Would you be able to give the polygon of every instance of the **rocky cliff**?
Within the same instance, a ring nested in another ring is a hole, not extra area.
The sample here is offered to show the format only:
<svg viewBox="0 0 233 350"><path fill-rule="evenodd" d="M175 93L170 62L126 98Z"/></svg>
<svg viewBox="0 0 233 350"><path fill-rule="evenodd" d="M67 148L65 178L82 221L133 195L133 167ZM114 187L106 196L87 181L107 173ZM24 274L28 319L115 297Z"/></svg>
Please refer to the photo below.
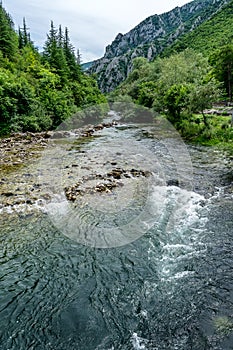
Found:
<svg viewBox="0 0 233 350"><path fill-rule="evenodd" d="M212 17L216 13L226 4L231 0L195 0L181 7L177 7L171 11L163 14L150 16L126 34L118 34L112 44L107 46L104 57L93 62L88 72L97 73L99 86L103 92L108 92L112 90L117 86L125 79L132 68L133 59L140 56L144 57L151 61L167 47L176 41L175 40L184 34L191 31L204 22Z"/></svg>

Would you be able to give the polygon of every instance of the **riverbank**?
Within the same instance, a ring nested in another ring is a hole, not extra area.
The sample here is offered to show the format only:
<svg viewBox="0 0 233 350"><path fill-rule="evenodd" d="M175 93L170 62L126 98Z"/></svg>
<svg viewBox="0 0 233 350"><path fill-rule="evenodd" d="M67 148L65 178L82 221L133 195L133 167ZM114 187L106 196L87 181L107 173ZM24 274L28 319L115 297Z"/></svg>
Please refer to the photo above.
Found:
<svg viewBox="0 0 233 350"><path fill-rule="evenodd" d="M205 146L215 146L220 149L227 150L233 155L233 130L232 123L231 110L229 109L226 110L221 108L217 108L205 111L205 124L202 114L195 114L190 118L183 120L179 128L181 134L185 141Z"/></svg>
<svg viewBox="0 0 233 350"><path fill-rule="evenodd" d="M10 210L14 207L18 209L32 205L43 205L51 199L51 195L46 190L46 186L42 186L40 182L38 164L40 165L41 159L48 153L56 149L56 143L61 140L70 138L80 145L91 140L99 130L106 128L114 127L117 123L115 121L96 125L88 125L85 127L68 131L61 130L35 133L28 132L24 133L14 133L7 137L0 139L0 196L1 198L0 209L7 208ZM49 172L49 163L47 171Z"/></svg>

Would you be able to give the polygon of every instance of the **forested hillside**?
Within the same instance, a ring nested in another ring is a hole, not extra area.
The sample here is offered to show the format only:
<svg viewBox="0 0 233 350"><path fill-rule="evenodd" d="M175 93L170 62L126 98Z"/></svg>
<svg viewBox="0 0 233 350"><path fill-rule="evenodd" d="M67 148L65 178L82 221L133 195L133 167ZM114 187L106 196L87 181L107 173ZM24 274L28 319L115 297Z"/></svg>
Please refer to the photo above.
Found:
<svg viewBox="0 0 233 350"><path fill-rule="evenodd" d="M201 53L208 56L216 49L225 44L231 43L233 38L233 34L232 30L233 26L233 0L229 4L225 5L221 11L216 14L209 20L203 23L192 31L180 37L175 43L170 46L164 51L163 56L168 55L172 53L181 51L187 48L192 48Z"/></svg>
<svg viewBox="0 0 233 350"><path fill-rule="evenodd" d="M52 22L42 53L40 54L32 41L24 18L22 28L19 28L18 32L15 31L14 24L10 16L0 4L0 28L1 32L0 41L0 133L2 134L11 131L39 131L54 128L81 108L91 105L105 102L105 98L98 89L96 81L93 77L86 75L82 70L80 64L80 58L70 41L68 28L63 30L61 26L57 29Z"/></svg>
<svg viewBox="0 0 233 350"><path fill-rule="evenodd" d="M177 7L170 11L159 15L153 15L147 18L126 34L119 33L111 44L106 47L106 51L104 57L94 61L89 72L97 73L99 86L103 92L110 92L126 79L132 68L133 59L137 57L145 57L148 61L152 61L167 48L168 48L186 33L189 33L214 16L231 0L194 0L180 7Z"/></svg>
<svg viewBox="0 0 233 350"><path fill-rule="evenodd" d="M154 62L150 63L145 58L138 58L134 60L133 71L125 81L112 95L127 95L137 103L150 107L162 108L167 110L165 95L170 94L171 90L177 90L179 83L186 87L186 92L189 96L192 90L190 84L194 84L198 89L205 88L211 83L214 91L219 93L219 98L231 102L232 100L233 79L232 75L233 65L233 37L232 33L233 19L233 1L224 6L222 10L217 13L213 17L188 34L185 35L164 51ZM206 91L206 107L211 103L210 92ZM186 98L186 107L183 101L181 109L191 110L187 106L190 101L190 95L188 101ZM216 96L212 101L216 101Z"/></svg>

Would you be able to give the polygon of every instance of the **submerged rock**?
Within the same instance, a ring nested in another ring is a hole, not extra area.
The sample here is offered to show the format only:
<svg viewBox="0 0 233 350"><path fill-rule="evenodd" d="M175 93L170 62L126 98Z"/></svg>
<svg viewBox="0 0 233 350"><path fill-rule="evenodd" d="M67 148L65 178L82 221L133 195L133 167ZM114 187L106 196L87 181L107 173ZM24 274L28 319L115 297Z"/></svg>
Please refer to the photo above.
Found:
<svg viewBox="0 0 233 350"><path fill-rule="evenodd" d="M167 186L175 186L179 187L179 180L177 179L171 179L167 181Z"/></svg>
<svg viewBox="0 0 233 350"><path fill-rule="evenodd" d="M124 186L124 179L132 179L138 177L147 177L152 174L148 171L139 170L135 169L127 170L120 168L114 168L109 172L105 174L90 174L89 176L85 176L78 182L72 186L65 187L64 191L67 199L74 202L78 197L86 194L105 193L110 193L114 189ZM88 185L90 181L94 181L96 180L102 180L102 182L95 184L90 187Z"/></svg>

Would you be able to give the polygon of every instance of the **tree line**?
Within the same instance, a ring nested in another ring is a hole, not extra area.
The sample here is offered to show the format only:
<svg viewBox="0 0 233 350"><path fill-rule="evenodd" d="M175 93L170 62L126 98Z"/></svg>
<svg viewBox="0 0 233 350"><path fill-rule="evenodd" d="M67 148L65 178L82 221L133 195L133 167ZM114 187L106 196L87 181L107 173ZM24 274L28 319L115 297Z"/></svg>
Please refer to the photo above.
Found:
<svg viewBox="0 0 233 350"><path fill-rule="evenodd" d="M95 78L84 73L81 68L79 51L76 51L70 40L68 28L62 29L61 24L57 29L52 21L42 53L37 49L32 40L26 24L26 20L23 18L23 26L16 32L11 17L0 3L0 29L1 33L0 38L0 132L5 133L11 131L37 131L46 130L57 127L61 122L85 107L106 102L105 98L98 88Z"/></svg>
<svg viewBox="0 0 233 350"><path fill-rule="evenodd" d="M187 49L178 53L174 53L167 57L157 57L154 61L150 63L144 58L136 58L133 63L133 68L127 79L110 95L110 101L133 102L137 105L140 105L152 109L159 114L166 116L169 121L185 136L197 136L201 134L205 137L212 138L215 131L209 116L205 112L205 110L212 107L213 103L219 101L232 102L232 86L233 82L232 78L233 60L233 45L227 44L217 49L208 57L204 56L192 49ZM230 119L225 118L222 124L219 122L217 134L222 136L228 139L233 138L232 131L230 127Z"/></svg>

